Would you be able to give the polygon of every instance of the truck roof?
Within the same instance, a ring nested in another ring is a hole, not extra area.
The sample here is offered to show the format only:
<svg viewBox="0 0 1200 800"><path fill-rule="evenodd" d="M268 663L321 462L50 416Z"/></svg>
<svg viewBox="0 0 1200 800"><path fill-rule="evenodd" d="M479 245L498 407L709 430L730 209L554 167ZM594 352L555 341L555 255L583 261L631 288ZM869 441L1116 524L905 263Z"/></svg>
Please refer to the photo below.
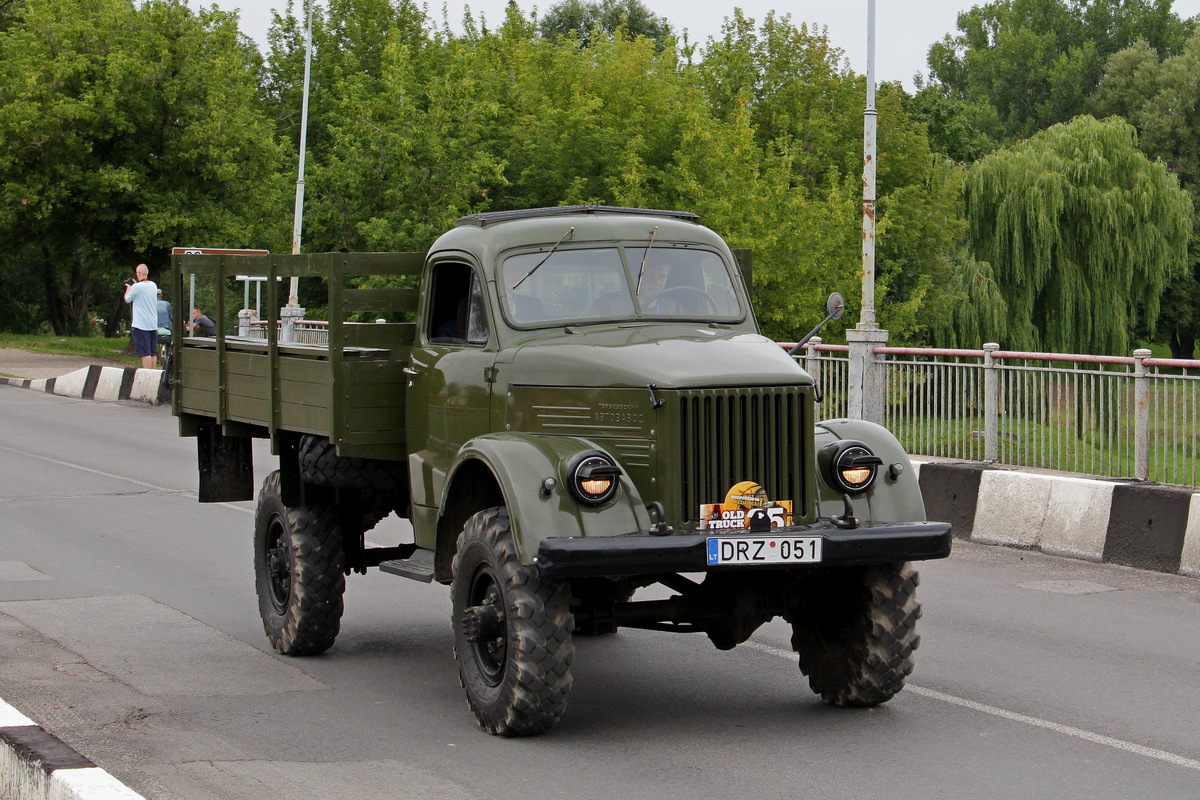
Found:
<svg viewBox="0 0 1200 800"><path fill-rule="evenodd" d="M651 216L690 222L698 224L700 220L699 215L689 212L594 205L576 205L488 212L464 216L457 221L456 226L470 226L485 227L490 224L514 220L540 218L577 214L619 214L639 216Z"/></svg>

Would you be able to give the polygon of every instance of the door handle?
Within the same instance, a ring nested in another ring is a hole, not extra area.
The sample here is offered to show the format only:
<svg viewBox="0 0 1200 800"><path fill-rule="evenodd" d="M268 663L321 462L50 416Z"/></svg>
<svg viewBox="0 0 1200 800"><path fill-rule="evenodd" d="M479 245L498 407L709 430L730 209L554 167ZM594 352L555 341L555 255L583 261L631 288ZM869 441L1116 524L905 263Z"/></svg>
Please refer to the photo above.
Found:
<svg viewBox="0 0 1200 800"><path fill-rule="evenodd" d="M404 366L402 369L403 373L411 376L415 376L420 375L418 371L408 366Z"/></svg>

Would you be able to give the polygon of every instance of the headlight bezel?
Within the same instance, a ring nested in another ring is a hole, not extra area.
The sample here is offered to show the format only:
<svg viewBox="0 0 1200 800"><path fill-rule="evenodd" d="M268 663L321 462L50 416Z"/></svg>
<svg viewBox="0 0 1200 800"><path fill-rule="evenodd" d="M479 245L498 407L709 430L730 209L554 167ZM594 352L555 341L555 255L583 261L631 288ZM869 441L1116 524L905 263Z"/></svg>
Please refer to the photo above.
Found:
<svg viewBox="0 0 1200 800"><path fill-rule="evenodd" d="M602 506L614 500L620 492L620 478L624 473L611 457L599 450L589 450L576 454L567 467L566 484L569 494L579 503L590 506ZM584 488L589 483L593 483L591 490ZM603 483L607 483L607 487L600 487Z"/></svg>
<svg viewBox="0 0 1200 800"><path fill-rule="evenodd" d="M853 494L861 494L869 490L877 479L883 460L864 442L853 440L843 440L828 448L828 458L825 476L831 487L840 493Z"/></svg>

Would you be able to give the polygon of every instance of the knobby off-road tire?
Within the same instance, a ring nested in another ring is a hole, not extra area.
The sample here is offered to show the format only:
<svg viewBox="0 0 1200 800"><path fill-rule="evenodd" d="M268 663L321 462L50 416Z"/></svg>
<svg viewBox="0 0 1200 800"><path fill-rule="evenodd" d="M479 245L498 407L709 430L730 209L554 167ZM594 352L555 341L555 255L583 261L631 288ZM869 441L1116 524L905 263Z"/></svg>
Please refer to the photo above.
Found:
<svg viewBox="0 0 1200 800"><path fill-rule="evenodd" d="M403 465L395 462L364 458L337 456L335 445L325 437L306 434L300 439L299 454L301 474L304 481L318 486L357 489L384 496L400 496L406 491L406 473Z"/></svg>
<svg viewBox="0 0 1200 800"><path fill-rule="evenodd" d="M824 582L813 590L827 593L821 598L819 618L794 622L792 644L798 652L800 671L809 677L810 687L827 703L838 706L866 707L878 705L889 700L902 689L913 668L913 652L921 643L914 627L922 612L914 596L920 577L908 564L889 564L856 569Z"/></svg>
<svg viewBox="0 0 1200 800"><path fill-rule="evenodd" d="M257 595L265 631L274 649L285 655L309 655L323 652L333 644L340 629L345 585L342 533L336 508L330 506L286 507L281 500L279 471L274 471L267 477L260 492L255 516L254 553Z"/></svg>
<svg viewBox="0 0 1200 800"><path fill-rule="evenodd" d="M481 726L490 733L505 736L520 736L540 733L556 725L565 711L572 682L574 647L571 635L574 623L569 606L569 591L565 583L543 579L537 568L519 563L506 508L496 507L477 513L468 520L459 538L453 564L452 596L455 655L468 703Z"/></svg>

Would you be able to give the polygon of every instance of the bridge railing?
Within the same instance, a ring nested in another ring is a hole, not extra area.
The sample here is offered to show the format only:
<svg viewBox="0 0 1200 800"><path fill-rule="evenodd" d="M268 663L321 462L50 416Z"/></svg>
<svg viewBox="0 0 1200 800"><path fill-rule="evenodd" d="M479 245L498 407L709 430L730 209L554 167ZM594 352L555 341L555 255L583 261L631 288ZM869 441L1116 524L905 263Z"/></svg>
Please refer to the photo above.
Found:
<svg viewBox="0 0 1200 800"><path fill-rule="evenodd" d="M1137 350L1129 357L1005 351L990 343L980 350L888 347L874 347L874 358L886 377L883 421L912 453L1188 486L1200 486L1200 361L1153 358L1149 350ZM847 415L849 363L846 346L828 345L815 338L797 360L815 377L824 397L818 415L827 418Z"/></svg>

